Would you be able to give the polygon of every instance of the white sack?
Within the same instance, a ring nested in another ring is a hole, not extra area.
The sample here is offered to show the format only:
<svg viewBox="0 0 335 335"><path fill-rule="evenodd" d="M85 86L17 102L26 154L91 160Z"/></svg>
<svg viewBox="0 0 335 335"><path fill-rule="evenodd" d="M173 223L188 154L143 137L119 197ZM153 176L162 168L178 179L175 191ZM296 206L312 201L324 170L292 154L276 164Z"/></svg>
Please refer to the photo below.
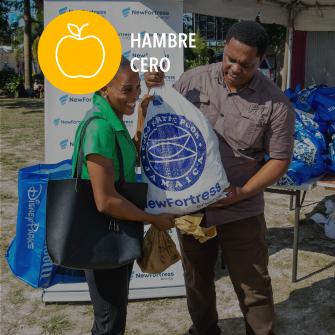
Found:
<svg viewBox="0 0 335 335"><path fill-rule="evenodd" d="M195 212L224 197L224 191L229 185L220 157L218 140L209 122L198 109L174 89L169 86L154 90L154 99L149 105L147 115L145 120L141 146L142 179L149 184L147 207L146 211L155 214L164 212L176 214L185 214Z"/></svg>

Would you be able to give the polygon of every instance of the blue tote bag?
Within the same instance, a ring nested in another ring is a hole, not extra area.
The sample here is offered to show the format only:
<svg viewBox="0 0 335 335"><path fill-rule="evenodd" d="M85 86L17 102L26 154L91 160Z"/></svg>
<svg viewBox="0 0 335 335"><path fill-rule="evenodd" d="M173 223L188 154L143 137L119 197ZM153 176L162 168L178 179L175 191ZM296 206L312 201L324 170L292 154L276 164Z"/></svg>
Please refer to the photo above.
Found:
<svg viewBox="0 0 335 335"><path fill-rule="evenodd" d="M35 288L46 288L58 283L73 283L86 281L82 271L66 269L53 264L47 250L45 237L46 233L46 208L47 188L48 180L55 180L71 178L71 160L66 160L55 164L40 164L20 169L18 179L18 208L17 215L16 234L7 251L6 256L8 264L14 275Z"/></svg>

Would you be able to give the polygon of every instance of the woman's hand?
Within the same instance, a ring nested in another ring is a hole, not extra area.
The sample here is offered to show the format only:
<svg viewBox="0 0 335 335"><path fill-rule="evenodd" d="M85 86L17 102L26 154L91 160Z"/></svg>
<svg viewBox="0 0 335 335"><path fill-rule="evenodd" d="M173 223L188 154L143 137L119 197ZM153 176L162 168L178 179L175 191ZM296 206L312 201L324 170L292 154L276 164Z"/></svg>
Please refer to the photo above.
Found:
<svg viewBox="0 0 335 335"><path fill-rule="evenodd" d="M175 216L171 214L161 213L163 214L156 215L151 222L156 228L162 231L175 227L175 225L174 220Z"/></svg>
<svg viewBox="0 0 335 335"><path fill-rule="evenodd" d="M168 214L153 215L145 212L137 207L117 192L114 186L114 174L113 161L100 155L94 154L87 155L87 164L88 170L91 180L95 202L98 210L100 212L110 216L131 221L148 222L155 225L159 230L165 230L174 227L174 215Z"/></svg>
<svg viewBox="0 0 335 335"><path fill-rule="evenodd" d="M153 100L153 96L148 94L145 94L142 98L140 104L141 111L143 118L145 118L147 113L147 109L150 102L151 101Z"/></svg>

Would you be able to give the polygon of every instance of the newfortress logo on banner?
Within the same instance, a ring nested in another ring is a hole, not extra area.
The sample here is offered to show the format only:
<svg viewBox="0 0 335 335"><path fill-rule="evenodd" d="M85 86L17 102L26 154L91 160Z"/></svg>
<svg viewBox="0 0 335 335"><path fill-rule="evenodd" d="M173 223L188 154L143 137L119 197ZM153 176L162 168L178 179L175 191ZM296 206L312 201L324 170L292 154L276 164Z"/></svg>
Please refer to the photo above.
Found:
<svg viewBox="0 0 335 335"><path fill-rule="evenodd" d="M65 139L63 139L58 143L61 150L65 150L74 146L74 143L67 138Z"/></svg>
<svg viewBox="0 0 335 335"><path fill-rule="evenodd" d="M160 10L140 9L132 9L131 7L127 7L123 9L122 10L122 14L124 18L127 18L131 16L148 16L162 19L166 20L169 19L170 15L170 12L167 10Z"/></svg>
<svg viewBox="0 0 335 335"><path fill-rule="evenodd" d="M131 279L135 278L139 279L148 278L158 278L161 280L173 280L175 276L175 273L173 272L152 273L146 273L132 271Z"/></svg>
<svg viewBox="0 0 335 335"><path fill-rule="evenodd" d="M149 56L149 52L143 53L132 52L131 50L128 50L123 53L123 56L129 60L131 60L133 58L144 58Z"/></svg>
<svg viewBox="0 0 335 335"><path fill-rule="evenodd" d="M92 97L82 96L71 96L67 94L60 96L58 100L62 106L66 105L68 103L91 103L92 101Z"/></svg>
<svg viewBox="0 0 335 335"><path fill-rule="evenodd" d="M149 57L149 53L147 52L143 53L139 52L133 52L130 50L124 51L122 55L129 60L132 60L134 58L139 58L137 59ZM170 58L170 54L164 54L164 58L165 57L169 59Z"/></svg>
<svg viewBox="0 0 335 335"><path fill-rule="evenodd" d="M75 125L75 126L79 125L80 121L81 120L72 120L74 119L67 120L59 118L57 118L53 120L53 124L55 127L62 126L60 125L65 126L70 126Z"/></svg>
<svg viewBox="0 0 335 335"><path fill-rule="evenodd" d="M77 9L73 9L66 6L65 7L59 8L58 12L60 15L74 10L79 10ZM100 10L90 9L92 10L88 10L96 14L98 14L102 16L106 16L107 12L106 10ZM86 10L88 9L84 9L82 10Z"/></svg>

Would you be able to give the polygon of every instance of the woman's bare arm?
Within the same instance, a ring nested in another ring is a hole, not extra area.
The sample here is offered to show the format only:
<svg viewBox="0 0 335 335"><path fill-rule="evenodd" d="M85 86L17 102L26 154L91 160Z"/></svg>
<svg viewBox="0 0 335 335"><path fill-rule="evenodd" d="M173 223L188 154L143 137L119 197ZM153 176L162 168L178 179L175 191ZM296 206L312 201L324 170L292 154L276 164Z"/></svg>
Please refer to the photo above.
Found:
<svg viewBox="0 0 335 335"><path fill-rule="evenodd" d="M154 225L161 230L165 230L173 227L174 226L173 222L174 216L170 214L150 215L137 207L117 192L114 185L115 181L114 174L113 161L98 154L91 154L87 156L87 165L92 185L95 201L98 211L117 218L126 220L148 222Z"/></svg>

